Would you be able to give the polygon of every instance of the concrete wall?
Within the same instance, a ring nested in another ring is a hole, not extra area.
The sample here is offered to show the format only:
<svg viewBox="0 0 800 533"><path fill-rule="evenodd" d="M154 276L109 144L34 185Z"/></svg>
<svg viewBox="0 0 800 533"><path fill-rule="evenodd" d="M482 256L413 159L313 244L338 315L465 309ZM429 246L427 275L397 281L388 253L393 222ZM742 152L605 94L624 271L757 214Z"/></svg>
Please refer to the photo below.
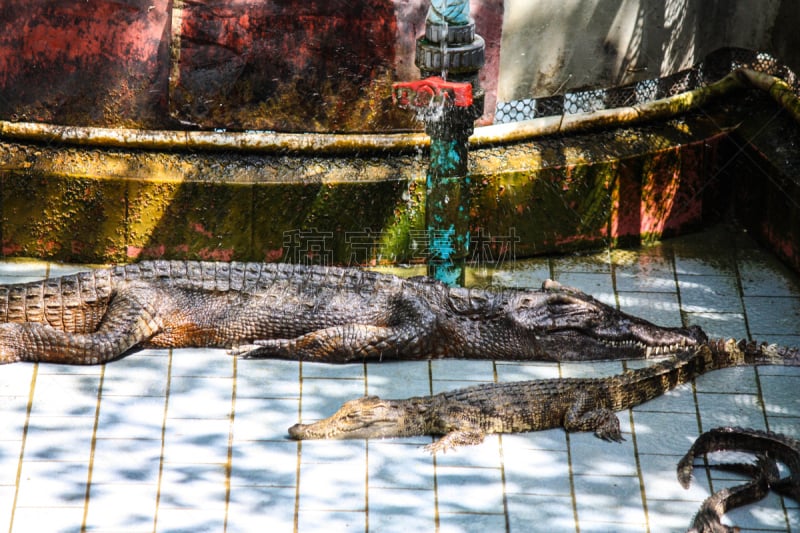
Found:
<svg viewBox="0 0 800 533"><path fill-rule="evenodd" d="M794 0L633 0L505 0L505 7L498 87L498 100L503 101L561 93L574 88L617 86L639 80L660 77L692 66L714 50L724 47L739 47L772 53L789 66L800 67L800 51L796 30L800 17L800 4Z"/></svg>

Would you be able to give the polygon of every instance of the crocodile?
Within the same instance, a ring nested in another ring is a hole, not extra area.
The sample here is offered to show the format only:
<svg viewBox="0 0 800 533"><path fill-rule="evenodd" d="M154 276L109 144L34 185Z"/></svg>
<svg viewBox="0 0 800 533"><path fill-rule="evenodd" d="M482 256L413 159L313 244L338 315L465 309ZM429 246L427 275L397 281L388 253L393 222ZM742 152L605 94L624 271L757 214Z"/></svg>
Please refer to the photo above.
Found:
<svg viewBox="0 0 800 533"><path fill-rule="evenodd" d="M709 341L696 348L681 351L675 357L642 368L603 378L559 378L500 383L489 383L427 396L420 396L403 399L382 399L377 396L367 396L346 402L333 416L308 424L300 423L288 428L289 437L297 440L331 438L375 438L432 435L440 437L425 448L432 453L482 442L486 434L536 431L561 427L569 432L593 430L599 438L612 441L623 440L616 412L641 404L708 371L734 366L771 364L800 366L800 350L731 339L727 341Z"/></svg>
<svg viewBox="0 0 800 533"><path fill-rule="evenodd" d="M0 362L37 361L71 364L99 364L118 358L138 347L227 347L233 355L293 359L334 363L393 359L462 358L540 360L575 360L643 358L702 343L707 338L700 328L663 328L605 305L583 292L547 280L540 290L509 289L500 290L452 288L426 277L406 278L361 269L264 263L169 261L147 261L26 283L0 286Z"/></svg>
<svg viewBox="0 0 800 533"><path fill-rule="evenodd" d="M735 427L719 427L705 432L698 437L690 449L678 463L677 472L679 482L685 488L689 488L695 457L717 451L743 451L757 454L758 460L751 470L753 479L748 483L731 488L722 489L711 496L704 502L694 519L689 531L700 533L730 533L739 529L723 525L721 521L722 515L734 508L758 501L764 498L770 489L800 502L800 441L783 434L766 431ZM779 478L776 461L780 462L790 471L788 476Z"/></svg>

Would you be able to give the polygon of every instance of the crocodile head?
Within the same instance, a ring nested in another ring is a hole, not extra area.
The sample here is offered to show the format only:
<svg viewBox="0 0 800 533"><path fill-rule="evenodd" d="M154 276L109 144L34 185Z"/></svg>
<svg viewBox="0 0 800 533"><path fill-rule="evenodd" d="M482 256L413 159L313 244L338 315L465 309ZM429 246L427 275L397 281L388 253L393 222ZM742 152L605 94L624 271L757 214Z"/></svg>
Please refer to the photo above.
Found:
<svg viewBox="0 0 800 533"><path fill-rule="evenodd" d="M661 327L642 319L617 310L576 289L563 286L549 279L542 285L542 291L521 293L512 300L512 320L519 326L535 335L538 350L556 360L637 359L672 353L684 347L693 346L706 342L707 337L699 327L679 328Z"/></svg>
<svg viewBox="0 0 800 533"><path fill-rule="evenodd" d="M420 417L410 416L408 400L384 400L376 396L366 396L344 403L338 411L328 418L309 424L296 424L288 429L291 438L296 440L317 439L346 439L400 437L420 434L422 427L417 427Z"/></svg>

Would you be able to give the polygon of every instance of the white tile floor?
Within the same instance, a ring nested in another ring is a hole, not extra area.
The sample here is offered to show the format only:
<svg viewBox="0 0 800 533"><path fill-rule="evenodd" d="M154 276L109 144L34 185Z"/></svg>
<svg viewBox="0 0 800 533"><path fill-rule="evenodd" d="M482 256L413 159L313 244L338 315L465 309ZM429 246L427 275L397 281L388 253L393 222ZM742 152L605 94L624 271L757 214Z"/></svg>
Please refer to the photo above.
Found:
<svg viewBox="0 0 800 533"><path fill-rule="evenodd" d="M430 438L373 441L289 442L285 431L291 424L330 415L343 401L366 393L397 397L434 392L477 382L617 373L624 363L568 364L445 361L339 366L231 359L221 350L145 350L106 366L70 367L45 364L19 364L0 367L0 526L12 532L90 531L98 532L171 531L381 531L645 531L684 531L703 498L732 478L727 472L697 470L698 478L688 491L679 487L674 466L699 432L724 423L766 428L800 437L800 368L738 368L712 373L631 411L619 413L627 440L620 444L602 442L590 434L566 434L560 430L488 438L484 444L431 458L419 448ZM602 300L665 325L699 324L714 336L746 336L793 345L800 345L800 282L745 238L716 229L644 250L521 262L504 270L474 273L473 282L537 285L548 276L590 292ZM800 505L771 494L764 502L732 512L728 518L746 531L800 531ZM43 263L13 262L0 264L0 282L12 282L59 275L73 269Z"/></svg>

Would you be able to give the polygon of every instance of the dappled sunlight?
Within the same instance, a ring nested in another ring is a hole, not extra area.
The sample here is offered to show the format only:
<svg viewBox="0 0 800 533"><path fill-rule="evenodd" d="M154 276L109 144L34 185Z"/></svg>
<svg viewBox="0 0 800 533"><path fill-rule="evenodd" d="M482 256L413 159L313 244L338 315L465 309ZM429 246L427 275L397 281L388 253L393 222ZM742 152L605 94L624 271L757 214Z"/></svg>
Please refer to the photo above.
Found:
<svg viewBox="0 0 800 533"><path fill-rule="evenodd" d="M470 532L477 523L488 531L501 530L506 519L513 529L538 524L549 530L574 529L576 516L581 530L660 531L685 528L712 487L700 460L688 491L678 484L675 468L679 459L702 430L723 425L764 427L765 415L772 430L796 434L796 371L784 367L736 368L710 373L633 409L618 413L625 442L603 442L590 432L568 433L561 429L486 437L484 442L431 456L424 448L435 437L425 436L397 439L291 441L287 432L289 426L330 416L346 401L369 393L398 399L485 381L503 382L577 375L605 376L648 365L653 361L612 362L599 364L446 360L385 364L330 365L305 362L233 359L221 349L140 350L105 366L81 367L24 364L4 366L0 375L0 417L8 431L0 446L0 477L12 490L19 527L32 522L31 508L74 509L79 523L86 509L87 525L119 529L119 524L159 524L158 529L220 529L225 521L239 529L291 529L296 521L299 531L332 526L385 529L401 524L427 531L436 528ZM711 295L726 295L722 276L673 273L668 246L637 254L616 254L612 264L580 256L510 266L505 272L538 275L557 265L557 275L638 315L648 314L661 323L674 313L688 313L688 319L736 326L745 319L744 313L723 312L730 308L698 305ZM781 519L769 499L730 516L732 523L782 530ZM682 298L660 291L659 280L671 280ZM618 282L617 291L605 290L601 280L613 274ZM641 283L638 291L620 291L625 282Z"/></svg>

